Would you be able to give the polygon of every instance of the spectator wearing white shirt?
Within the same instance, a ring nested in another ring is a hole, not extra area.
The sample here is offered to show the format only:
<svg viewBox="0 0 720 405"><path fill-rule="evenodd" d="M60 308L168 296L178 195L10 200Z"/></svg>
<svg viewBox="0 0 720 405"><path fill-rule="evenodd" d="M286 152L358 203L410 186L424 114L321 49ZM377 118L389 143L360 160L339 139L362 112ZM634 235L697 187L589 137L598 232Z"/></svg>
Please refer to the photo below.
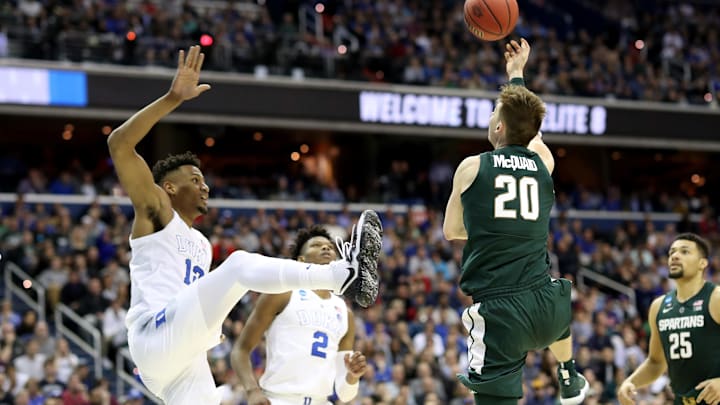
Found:
<svg viewBox="0 0 720 405"><path fill-rule="evenodd" d="M66 384L68 381L70 376L78 365L79 361L78 357L70 351L69 345L66 339L62 338L57 340L56 349L54 356L57 369L58 380Z"/></svg>
<svg viewBox="0 0 720 405"><path fill-rule="evenodd" d="M32 379L39 381L43 379L44 375L44 363L46 358L45 354L39 353L39 345L36 339L30 339L26 345L26 349L25 353L14 360L15 367L18 374L23 374Z"/></svg>
<svg viewBox="0 0 720 405"><path fill-rule="evenodd" d="M50 336L48 326L46 322L41 320L36 323L34 331L33 339L37 341L39 348L39 352L47 357L51 357L55 351L56 346L56 342L54 337Z"/></svg>
<svg viewBox="0 0 720 405"><path fill-rule="evenodd" d="M122 306L121 299L116 299L112 301L110 306L106 309L102 318L102 330L107 356L114 362L117 349L127 345L127 329L125 325L125 319L127 312Z"/></svg>
<svg viewBox="0 0 720 405"><path fill-rule="evenodd" d="M432 322L426 322L422 333L417 333L413 338L413 344L416 354L421 352L428 346L432 348L432 352L437 359L442 356L445 350L444 344L441 336L435 332L435 324Z"/></svg>

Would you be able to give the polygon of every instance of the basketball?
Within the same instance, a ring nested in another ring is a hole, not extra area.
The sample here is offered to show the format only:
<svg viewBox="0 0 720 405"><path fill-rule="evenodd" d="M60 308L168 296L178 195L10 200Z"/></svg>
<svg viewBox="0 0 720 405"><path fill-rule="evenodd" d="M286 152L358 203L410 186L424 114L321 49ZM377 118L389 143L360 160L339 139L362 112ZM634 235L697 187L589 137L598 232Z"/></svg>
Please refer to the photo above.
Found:
<svg viewBox="0 0 720 405"><path fill-rule="evenodd" d="M517 22L519 14L519 9L516 0L466 0L464 4L464 16L465 22L470 32L478 38L485 41L494 41L502 39L512 32Z"/></svg>

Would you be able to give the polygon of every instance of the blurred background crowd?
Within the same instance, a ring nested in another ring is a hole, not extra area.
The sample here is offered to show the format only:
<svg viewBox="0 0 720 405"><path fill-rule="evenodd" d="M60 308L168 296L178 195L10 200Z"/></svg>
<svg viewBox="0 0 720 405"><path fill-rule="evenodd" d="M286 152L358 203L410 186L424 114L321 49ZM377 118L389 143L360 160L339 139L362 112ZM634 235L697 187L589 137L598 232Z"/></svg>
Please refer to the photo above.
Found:
<svg viewBox="0 0 720 405"><path fill-rule="evenodd" d="M471 404L471 396L454 378L467 367L466 333L460 322L460 311L471 302L457 288L462 245L445 242L442 233L442 212L430 208L422 215L381 212L385 230L381 263L382 287L378 304L368 309L355 308L358 336L357 347L366 354L372 367L361 383L359 403L414 404ZM718 243L718 225L684 223L657 226L652 222L628 222L604 232L561 214L553 223L549 241L553 275L574 279L583 267L633 288L637 303L616 292L589 284L573 293L574 318L572 326L577 353L577 364L592 383L591 398L584 403L613 403L617 384L645 358L648 337L647 310L652 299L672 287L667 278L666 250L676 232L694 230ZM17 263L48 290L48 310L61 301L101 329L108 359L114 359L115 351L126 344L123 320L128 303L129 259L128 239L130 219L123 207L94 204L78 211L63 205L30 204L19 201L4 214L0 232L0 247L4 260ZM67 403L102 403L102 396L111 397L108 381L96 381L63 339L56 340L33 311L17 312L9 301L4 301L0 315L2 338L0 342L0 403L47 403L37 398L84 397L83 401ZM240 213L214 208L195 225L212 241L215 265L237 248L286 258L296 230L316 224L325 224L334 234L345 235L357 215L346 210L338 212L313 212L258 209ZM242 403L244 396L229 366L229 352L248 315L256 296L250 293L239 304L225 323L226 341L209 352L217 384L225 386L227 404ZM525 404L554 404L556 393L555 363L548 351L529 354L525 368ZM653 391L641 394L652 404L662 404L667 393L666 381L659 381ZM713 254L707 277L720 283L720 255ZM263 370L264 348L257 348L253 360L258 374ZM29 396L30 402L18 400Z"/></svg>
<svg viewBox="0 0 720 405"><path fill-rule="evenodd" d="M496 90L503 81L501 43L483 43L472 38L463 25L461 0L200 1L148 0L5 0L0 2L0 57L148 66L174 66L176 49L203 42L208 70L435 86ZM205 174L213 198L342 203L340 211L214 208L195 225L212 241L215 265L237 248L285 258L297 229L323 223L335 234L346 235L356 217L347 204L356 202L413 205L409 212L381 211L385 234L381 261L382 287L378 304L368 309L355 308L357 344L372 364L360 387L359 404L472 404L472 396L454 377L467 369L466 336L459 314L470 301L457 290L462 245L444 241L441 223L456 161L438 156L432 159L400 157L381 162L369 188L344 185L341 174L325 182L292 170L230 177L210 165ZM88 359L73 343L57 337L51 315L46 323L19 301L5 296L0 309L0 404L36 405L143 404L142 395L132 390L117 395L112 370L116 352L126 346L124 322L129 292L129 229L133 216L128 206L92 204L27 203L27 195L123 196L105 150L68 153L54 144L36 150L0 154L0 192L18 194L0 202L0 267L14 262L47 289L48 315L62 302L102 331L105 378L94 378ZM617 385L643 360L647 352L647 310L652 299L673 287L667 278L666 251L675 234L692 230L710 239L714 247L707 278L720 284L720 232L713 198L701 172L689 183L667 182L655 165L642 175L657 181L638 186L624 170L612 177L609 169L582 168L582 156L569 171L594 174L603 180L556 181L556 212L548 241L553 275L579 281L586 270L633 289L635 300L590 280L575 284L573 320L577 365L593 385L586 404L614 404ZM522 16L515 33L531 40L534 58L527 76L529 87L538 93L702 104L714 103L720 92L720 11L712 1L610 0L520 0ZM229 353L257 297L250 293L236 307L223 328L228 339L209 352L215 380L223 389L226 405L244 404L245 396L229 366ZM529 353L524 370L524 405L555 405L557 390L555 359L546 351ZM604 222L601 216L618 212L680 214L680 220L636 220ZM664 378L640 393L640 404L667 404L671 395ZM666 172L679 171L677 161L660 153L648 157ZM264 367L263 345L254 352L253 364L259 375ZM578 219L578 212L598 211L594 220ZM565 176L561 161L555 178ZM630 161L639 154L626 151Z"/></svg>
<svg viewBox="0 0 720 405"><path fill-rule="evenodd" d="M398 0L378 1L356 0L191 1L159 0L5 0L0 6L0 57L6 55L27 58L174 67L175 50L199 42L206 48L206 69L410 84L494 90L506 80L500 61L504 48L502 42L483 43L473 38L463 24L463 2L451 0ZM588 0L520 0L521 17L514 34L528 38L535 50L528 74L530 87L539 93L704 104L715 101L720 90L720 43L717 38L720 15L712 1L685 2L649 0L595 2Z"/></svg>

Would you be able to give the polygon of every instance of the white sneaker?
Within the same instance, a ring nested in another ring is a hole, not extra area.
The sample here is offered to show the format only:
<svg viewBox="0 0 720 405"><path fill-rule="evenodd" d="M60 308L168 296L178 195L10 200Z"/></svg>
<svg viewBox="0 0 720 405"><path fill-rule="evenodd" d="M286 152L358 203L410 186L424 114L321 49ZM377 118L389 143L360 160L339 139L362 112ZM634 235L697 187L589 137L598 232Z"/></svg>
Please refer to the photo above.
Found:
<svg viewBox="0 0 720 405"><path fill-rule="evenodd" d="M337 293L342 294L354 300L362 307L366 307L374 303L378 295L379 277L377 270L378 258L382 245L382 225L376 212L372 210L366 210L361 214L357 223L352 229L350 241L345 243L337 237L336 244L341 259L332 263L341 266L349 272L349 274Z"/></svg>

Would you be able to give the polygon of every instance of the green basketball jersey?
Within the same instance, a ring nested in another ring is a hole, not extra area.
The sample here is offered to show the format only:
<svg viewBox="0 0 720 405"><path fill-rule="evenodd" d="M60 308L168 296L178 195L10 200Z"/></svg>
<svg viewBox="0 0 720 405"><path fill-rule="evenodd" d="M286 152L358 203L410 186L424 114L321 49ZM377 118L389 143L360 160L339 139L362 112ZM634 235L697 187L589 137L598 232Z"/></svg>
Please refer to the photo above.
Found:
<svg viewBox="0 0 720 405"><path fill-rule="evenodd" d="M525 287L548 277L549 262L547 247L550 214L554 201L554 187L552 178L539 155L522 146L513 145L480 154L480 166L478 174L469 188L462 193L463 219L469 237L464 249L460 288L467 294L473 296L474 300Z"/></svg>
<svg viewBox="0 0 720 405"><path fill-rule="evenodd" d="M707 379L720 377L720 325L713 320L709 311L709 301L715 285L707 281L700 292L683 303L678 302L675 290L666 294L657 315L657 325L661 342L668 366L668 372L672 388L677 398L676 404L695 404L694 399L700 393L693 388L699 383Z"/></svg>

